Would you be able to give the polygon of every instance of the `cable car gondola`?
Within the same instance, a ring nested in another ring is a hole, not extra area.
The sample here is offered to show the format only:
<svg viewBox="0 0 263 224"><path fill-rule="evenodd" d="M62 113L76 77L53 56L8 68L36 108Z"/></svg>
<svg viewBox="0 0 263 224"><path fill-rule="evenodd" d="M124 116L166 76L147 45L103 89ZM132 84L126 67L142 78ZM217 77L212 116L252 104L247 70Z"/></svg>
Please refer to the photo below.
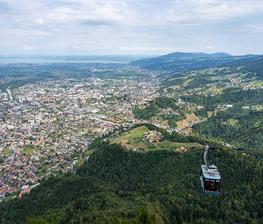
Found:
<svg viewBox="0 0 263 224"><path fill-rule="evenodd" d="M220 195L221 191L221 178L220 173L215 165L208 165L207 160L207 155L209 150L209 146L208 145L205 147L204 158L204 165L201 165L201 172L200 176L201 186L204 193L209 194L216 195Z"/></svg>

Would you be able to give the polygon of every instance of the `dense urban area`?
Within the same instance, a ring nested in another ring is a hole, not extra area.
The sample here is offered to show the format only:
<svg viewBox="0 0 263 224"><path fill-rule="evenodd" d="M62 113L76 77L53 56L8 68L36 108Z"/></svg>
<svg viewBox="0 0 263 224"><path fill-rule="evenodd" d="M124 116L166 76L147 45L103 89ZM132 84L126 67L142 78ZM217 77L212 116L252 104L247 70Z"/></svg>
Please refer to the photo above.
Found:
<svg viewBox="0 0 263 224"><path fill-rule="evenodd" d="M132 108L136 105L143 105L148 103L158 96L158 81L138 82L132 79L93 79L80 80L68 79L61 81L51 81L35 84L28 84L13 90L8 89L1 93L1 121L0 125L1 141L1 184L0 192L2 196L7 192L11 193L29 185L35 185L39 180L52 173L73 171L74 163L84 154L92 140L105 134L112 132L120 126L126 127L141 122L132 115Z"/></svg>

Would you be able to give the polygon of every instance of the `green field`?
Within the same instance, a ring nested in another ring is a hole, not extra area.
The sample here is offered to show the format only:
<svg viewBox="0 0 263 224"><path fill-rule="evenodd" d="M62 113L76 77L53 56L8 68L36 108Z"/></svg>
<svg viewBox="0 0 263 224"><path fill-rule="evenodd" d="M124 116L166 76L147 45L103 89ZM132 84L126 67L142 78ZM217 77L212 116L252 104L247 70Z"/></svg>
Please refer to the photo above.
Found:
<svg viewBox="0 0 263 224"><path fill-rule="evenodd" d="M23 147L21 150L21 153L29 156L30 154L31 156L34 150L36 148L32 146L25 146L27 147Z"/></svg>
<svg viewBox="0 0 263 224"><path fill-rule="evenodd" d="M112 144L117 143L115 144L120 144L128 150L141 149L144 151L155 150L176 150L179 148L183 147L187 149L202 149L203 147L201 144L197 143L186 143L174 142L166 140L164 140L158 143L149 143L143 140L144 134L149 130L146 126L142 126L133 129L127 132L122 133L121 135L115 138L111 139L110 143Z"/></svg>
<svg viewBox="0 0 263 224"><path fill-rule="evenodd" d="M113 144L113 143L120 144L126 148L130 150L131 149L136 149L140 148L146 150L149 148L149 144L146 144L148 143L142 141L142 140L145 133L146 132L150 130L145 126L140 126L142 127L138 127L131 130L123 133L119 136L118 137L111 140L110 143Z"/></svg>
<svg viewBox="0 0 263 224"><path fill-rule="evenodd" d="M263 81L262 81L256 80L258 81L253 81L252 83L255 88L258 88L263 87Z"/></svg>
<svg viewBox="0 0 263 224"><path fill-rule="evenodd" d="M184 148L192 149L196 148L199 149L203 149L203 145L202 145L198 143L182 143L167 141L163 141L157 144L159 150L160 149L164 149L175 150L181 147L186 147Z"/></svg>
<svg viewBox="0 0 263 224"><path fill-rule="evenodd" d="M3 155L1 156L7 157L11 152L11 151L8 147L4 147L4 149L3 149L1 154Z"/></svg>

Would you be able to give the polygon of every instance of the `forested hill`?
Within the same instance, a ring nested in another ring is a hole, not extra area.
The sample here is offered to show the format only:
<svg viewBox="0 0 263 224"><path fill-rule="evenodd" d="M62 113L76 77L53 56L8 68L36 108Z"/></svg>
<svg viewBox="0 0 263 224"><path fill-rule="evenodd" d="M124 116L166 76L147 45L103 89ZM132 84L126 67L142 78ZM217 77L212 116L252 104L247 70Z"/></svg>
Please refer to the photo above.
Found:
<svg viewBox="0 0 263 224"><path fill-rule="evenodd" d="M131 65L137 66L145 69L156 70L160 70L176 72L184 72L194 70L203 69L220 66L222 65L239 59L241 57L235 57L229 54L223 53L208 54L202 53L189 53L177 52L166 55L162 56L148 59L144 59L131 62Z"/></svg>
<svg viewBox="0 0 263 224"><path fill-rule="evenodd" d="M240 67L241 68L246 72L250 72L255 73L258 78L263 79L263 56L252 56L250 57L244 58L240 60L228 63L224 66L229 67L236 68Z"/></svg>
<svg viewBox="0 0 263 224"><path fill-rule="evenodd" d="M44 224L61 223L65 224L74 223L132 223L136 224L185 223L221 224L226 223L263 223L263 208L262 204L263 198L263 159L261 154L249 155L217 148L209 155L209 159L213 161L219 168L223 179L223 195L219 197L208 196L203 194L200 189L199 179L200 165L202 161L202 151L196 149L183 153L179 153L166 150L159 150L146 153L132 152L125 151L121 146L112 144L103 146L91 156L89 160L78 170L77 174L70 174L59 177L50 178L32 191L30 195L26 195L24 199L0 203L0 223L5 224L27 223L34 224L39 223Z"/></svg>
<svg viewBox="0 0 263 224"><path fill-rule="evenodd" d="M263 78L263 56L252 55L238 56L233 56L229 54L223 53L208 54L202 53L189 53L177 52L166 55L158 57L146 59L138 60L130 63L131 65L140 67L144 69L164 71L176 73L180 73L195 70L200 70L209 68L222 67L238 68L241 67L247 72L251 72L256 73L259 77Z"/></svg>

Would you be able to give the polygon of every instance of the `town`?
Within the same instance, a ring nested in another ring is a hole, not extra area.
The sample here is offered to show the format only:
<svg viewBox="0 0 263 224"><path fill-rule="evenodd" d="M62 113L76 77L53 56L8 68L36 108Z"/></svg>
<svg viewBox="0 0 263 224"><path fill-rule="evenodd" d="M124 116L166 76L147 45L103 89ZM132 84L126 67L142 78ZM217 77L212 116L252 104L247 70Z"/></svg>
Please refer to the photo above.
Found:
<svg viewBox="0 0 263 224"><path fill-rule="evenodd" d="M85 152L92 140L112 131L121 126L136 124L139 121L133 117L132 110L133 105L143 105L157 97L159 85L157 81L139 81L131 79L100 79L90 78L85 80L80 80L68 79L61 81L49 81L36 84L31 84L25 85L12 91L8 90L1 94L0 103L1 116L0 121L0 149L1 155L0 171L1 175L0 182L0 194L3 199L5 194L15 192L26 186L33 186L45 177L58 172L67 172L72 170L74 162Z"/></svg>

